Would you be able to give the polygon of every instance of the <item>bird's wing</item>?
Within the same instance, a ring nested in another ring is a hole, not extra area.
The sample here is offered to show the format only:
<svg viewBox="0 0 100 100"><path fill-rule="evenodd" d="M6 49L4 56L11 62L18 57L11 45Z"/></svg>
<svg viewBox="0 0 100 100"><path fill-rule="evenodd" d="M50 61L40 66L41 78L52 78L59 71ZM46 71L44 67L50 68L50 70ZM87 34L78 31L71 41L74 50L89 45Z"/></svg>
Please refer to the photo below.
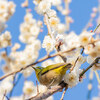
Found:
<svg viewBox="0 0 100 100"><path fill-rule="evenodd" d="M51 70L58 68L62 66L67 65L66 63L59 63L51 65L50 65L45 68L41 71L41 75L45 74L46 73Z"/></svg>

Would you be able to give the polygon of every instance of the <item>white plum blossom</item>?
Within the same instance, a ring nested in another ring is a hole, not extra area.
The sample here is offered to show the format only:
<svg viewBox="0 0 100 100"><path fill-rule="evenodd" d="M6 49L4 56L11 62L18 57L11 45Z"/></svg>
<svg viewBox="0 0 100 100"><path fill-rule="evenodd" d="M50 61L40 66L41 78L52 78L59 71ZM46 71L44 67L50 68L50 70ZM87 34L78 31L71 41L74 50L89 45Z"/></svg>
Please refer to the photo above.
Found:
<svg viewBox="0 0 100 100"><path fill-rule="evenodd" d="M92 36L93 34L94 36L94 33L86 32L88 31L84 31L80 34L79 38L80 44L84 46L91 42Z"/></svg>
<svg viewBox="0 0 100 100"><path fill-rule="evenodd" d="M73 32L70 32L67 36L66 34L65 40L68 47L68 48L79 47L80 45L79 39L78 35L74 34L76 33L72 31Z"/></svg>
<svg viewBox="0 0 100 100"><path fill-rule="evenodd" d="M94 65L93 65L92 69L95 70L93 71L100 70L100 62L99 64L100 61ZM96 59L90 56L87 57L87 62L90 64Z"/></svg>
<svg viewBox="0 0 100 100"><path fill-rule="evenodd" d="M48 17L56 17L56 11L51 9L48 9L47 12Z"/></svg>
<svg viewBox="0 0 100 100"><path fill-rule="evenodd" d="M14 96L9 99L11 100L23 100L23 96L24 98L23 94L22 96Z"/></svg>
<svg viewBox="0 0 100 100"><path fill-rule="evenodd" d="M47 12L51 7L51 2L47 0L43 0L37 5L36 10L39 14L43 14Z"/></svg>
<svg viewBox="0 0 100 100"><path fill-rule="evenodd" d="M71 88L77 85L79 81L79 75L77 75L77 72L76 74L73 70L71 73L65 75L64 78L64 82L68 84L68 87L72 87Z"/></svg>
<svg viewBox="0 0 100 100"><path fill-rule="evenodd" d="M32 73L34 70L30 67L25 70L23 72L24 77L29 77Z"/></svg>
<svg viewBox="0 0 100 100"><path fill-rule="evenodd" d="M22 46L18 43L15 43L11 50L14 51L15 51L21 47Z"/></svg>
<svg viewBox="0 0 100 100"><path fill-rule="evenodd" d="M56 28L59 23L59 18L55 17L51 17L49 20L50 25L52 28Z"/></svg>
<svg viewBox="0 0 100 100"><path fill-rule="evenodd" d="M16 7L14 3L11 1L8 2L7 0L0 0L0 21L5 22L13 15L15 11L15 7Z"/></svg>
<svg viewBox="0 0 100 100"><path fill-rule="evenodd" d="M9 31L6 31L6 32L0 35L0 48L6 48L7 46L11 46L11 35Z"/></svg>
<svg viewBox="0 0 100 100"><path fill-rule="evenodd" d="M6 24L2 21L0 21L0 33L6 28Z"/></svg>
<svg viewBox="0 0 100 100"><path fill-rule="evenodd" d="M8 2L4 0L1 1L1 0L0 1L0 13L6 13L7 11Z"/></svg>
<svg viewBox="0 0 100 100"><path fill-rule="evenodd" d="M57 63L63 63L64 62L61 57L57 56L54 58L54 62Z"/></svg>
<svg viewBox="0 0 100 100"><path fill-rule="evenodd" d="M33 2L36 6L37 5L42 1L40 0L33 0Z"/></svg>
<svg viewBox="0 0 100 100"><path fill-rule="evenodd" d="M52 5L57 6L61 5L62 1L60 0L50 0L52 4Z"/></svg>
<svg viewBox="0 0 100 100"><path fill-rule="evenodd" d="M63 35L61 34L57 34L56 37L56 41L55 45L56 47L60 46L60 47L65 43L65 39Z"/></svg>
<svg viewBox="0 0 100 100"><path fill-rule="evenodd" d="M31 13L27 13L24 17L24 21L27 23L31 23L31 21L33 21L34 21L34 23L37 21L33 19L33 20L31 19L33 18L33 15Z"/></svg>
<svg viewBox="0 0 100 100"><path fill-rule="evenodd" d="M92 83L88 84L88 90L91 90L92 88L92 84L90 84Z"/></svg>
<svg viewBox="0 0 100 100"><path fill-rule="evenodd" d="M44 40L43 41L42 47L46 49L47 52L49 52L53 51L55 44L54 46L55 42L54 44L55 41L49 36L45 36Z"/></svg>
<svg viewBox="0 0 100 100"><path fill-rule="evenodd" d="M11 70L10 66L5 65L5 67L4 65L2 69L4 73L9 73Z"/></svg>
<svg viewBox="0 0 100 100"><path fill-rule="evenodd" d="M39 89L39 93L45 93L47 91L47 87L43 85L39 85L38 87ZM51 96L46 99L47 100L53 100L53 96Z"/></svg>
<svg viewBox="0 0 100 100"><path fill-rule="evenodd" d="M71 88L77 85L79 83L79 80L81 83L82 81L85 78L85 74L81 78L80 75L82 73L83 70L80 69L81 65L86 61L86 58L83 57L82 55L78 55L79 56L73 57L73 58L70 58L70 60L67 61L73 65L72 67L74 66L74 69L69 73L64 76L64 82L67 83L69 87L71 87ZM78 61L75 63L76 60ZM77 60L77 58L79 59ZM70 61L71 60L71 61ZM75 65L74 65L75 64Z"/></svg>
<svg viewBox="0 0 100 100"><path fill-rule="evenodd" d="M8 93L12 90L13 86L12 82L11 81L11 77L7 79L4 79L0 84L0 94L4 94L6 90L6 93Z"/></svg>
<svg viewBox="0 0 100 100"><path fill-rule="evenodd" d="M99 95L98 97L93 97L92 100L100 100L100 99Z"/></svg>
<svg viewBox="0 0 100 100"><path fill-rule="evenodd" d="M63 44L65 39L63 35L59 34L57 34L56 39L57 42L62 42Z"/></svg>
<svg viewBox="0 0 100 100"><path fill-rule="evenodd" d="M46 99L47 100L54 100L53 97L54 96L51 96Z"/></svg>
<svg viewBox="0 0 100 100"><path fill-rule="evenodd" d="M34 82L29 81L25 81L24 83L23 92L27 95L31 95L33 93L34 94L36 90L34 89L36 89L33 83Z"/></svg>
<svg viewBox="0 0 100 100"><path fill-rule="evenodd" d="M38 88L39 86L39 92L42 93L46 92L47 91L47 87L43 85L39 85Z"/></svg>
<svg viewBox="0 0 100 100"><path fill-rule="evenodd" d="M66 26L63 24L58 24L57 28L57 32L62 34L63 33L66 31Z"/></svg>
<svg viewBox="0 0 100 100"><path fill-rule="evenodd" d="M40 29L37 25L35 25L31 27L30 30L30 31L34 37L37 37L39 35Z"/></svg>
<svg viewBox="0 0 100 100"><path fill-rule="evenodd" d="M46 67L50 65L54 64L54 61L49 59L50 60L47 60L42 63L42 67Z"/></svg>
<svg viewBox="0 0 100 100"><path fill-rule="evenodd" d="M12 52L11 52L9 57L10 61L9 60L8 64L10 67L10 69L15 71L16 70L26 66L31 63L32 63L37 59L39 55L38 51L40 50L41 45L40 40L35 39L33 42L33 43L26 45L25 49L22 51L15 51L18 50L16 49L20 47L16 46L18 47L15 46L13 47ZM27 77L30 75L31 75L31 74L33 70L30 71L29 69L29 72L27 68L27 71L23 71L24 76ZM6 59L6 57L3 58Z"/></svg>
<svg viewBox="0 0 100 100"><path fill-rule="evenodd" d="M40 32L40 29L41 25L38 25L37 21L34 19L33 20L33 15L32 14L28 12L25 16L24 18L24 22L20 25L20 31L21 33L19 37L20 41L24 43L31 44L29 43L34 43L35 40L38 36ZM33 40L32 41L32 39L33 39Z"/></svg>

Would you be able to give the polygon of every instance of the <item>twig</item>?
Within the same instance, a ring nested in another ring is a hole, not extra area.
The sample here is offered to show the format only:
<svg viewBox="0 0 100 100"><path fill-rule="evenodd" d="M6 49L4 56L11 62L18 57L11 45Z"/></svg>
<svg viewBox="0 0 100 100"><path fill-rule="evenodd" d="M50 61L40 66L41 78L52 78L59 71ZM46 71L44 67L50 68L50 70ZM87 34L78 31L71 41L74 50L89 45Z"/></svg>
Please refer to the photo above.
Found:
<svg viewBox="0 0 100 100"><path fill-rule="evenodd" d="M87 96L87 100L90 100L91 96L92 88L90 91L89 89ZM90 80L89 84L92 84L92 80Z"/></svg>
<svg viewBox="0 0 100 100"><path fill-rule="evenodd" d="M39 94L39 90L37 80L36 80L37 92L37 96Z"/></svg>
<svg viewBox="0 0 100 100"><path fill-rule="evenodd" d="M68 18L69 18L68 13L65 17L66 27L67 34L69 32L70 28L70 24ZM67 13L69 10L69 4L67 0L65 0L65 9Z"/></svg>
<svg viewBox="0 0 100 100"><path fill-rule="evenodd" d="M9 99L6 95L6 90L3 96L2 100L5 100L5 96L7 100L9 100Z"/></svg>
<svg viewBox="0 0 100 100"><path fill-rule="evenodd" d="M100 25L99 23L93 32L96 32L97 28L98 29Z"/></svg>
<svg viewBox="0 0 100 100"><path fill-rule="evenodd" d="M87 93L87 100L90 100L91 99L92 86L89 86L89 85L93 85L93 78L91 78L91 75L93 75L93 70L92 70L92 74L91 74L91 71L90 71L90 75L89 75L88 93ZM92 76L92 77L94 77Z"/></svg>
<svg viewBox="0 0 100 100"><path fill-rule="evenodd" d="M68 87L65 87L65 89L60 100L63 100L65 94Z"/></svg>
<svg viewBox="0 0 100 100"><path fill-rule="evenodd" d="M83 71L80 75L81 78L91 67L97 63L98 63L98 61L100 58L100 57L97 57L92 63L92 64Z"/></svg>
<svg viewBox="0 0 100 100"><path fill-rule="evenodd" d="M85 27L82 31L82 32L87 30L89 27L90 23L92 23L93 19L92 17L88 22Z"/></svg>
<svg viewBox="0 0 100 100"><path fill-rule="evenodd" d="M9 99L12 95L13 91L15 84L16 73L13 77L13 87L11 91L10 90Z"/></svg>
<svg viewBox="0 0 100 100"><path fill-rule="evenodd" d="M6 94L6 90L3 96L2 100L4 100Z"/></svg>
<svg viewBox="0 0 100 100"><path fill-rule="evenodd" d="M72 71L74 68L76 64L79 59L79 56L78 56L73 66L70 71ZM84 51L84 46L81 53L81 55L82 55Z"/></svg>
<svg viewBox="0 0 100 100"><path fill-rule="evenodd" d="M100 85L100 80L99 75L97 71L95 71L95 74L98 82Z"/></svg>
<svg viewBox="0 0 100 100"><path fill-rule="evenodd" d="M14 75L13 80L13 87L11 91L10 90L9 99L11 97L15 87L17 85L21 78L22 74L18 77L17 81L15 81L16 75Z"/></svg>
<svg viewBox="0 0 100 100"><path fill-rule="evenodd" d="M46 23L48 31L48 35L52 36L51 35L51 29L48 18L47 14L45 12L44 16Z"/></svg>
<svg viewBox="0 0 100 100"><path fill-rule="evenodd" d="M5 49L6 55L8 55L7 46Z"/></svg>

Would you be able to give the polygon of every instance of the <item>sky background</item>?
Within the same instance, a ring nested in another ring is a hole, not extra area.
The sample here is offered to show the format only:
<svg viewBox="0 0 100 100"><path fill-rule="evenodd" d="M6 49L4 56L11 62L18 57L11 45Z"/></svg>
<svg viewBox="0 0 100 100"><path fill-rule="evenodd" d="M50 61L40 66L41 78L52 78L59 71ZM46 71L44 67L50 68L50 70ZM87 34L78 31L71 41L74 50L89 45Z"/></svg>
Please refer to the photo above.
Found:
<svg viewBox="0 0 100 100"><path fill-rule="evenodd" d="M98 1L96 0L72 0L72 4L71 2L70 7L71 12L70 15L74 20L74 22L75 23L71 24L71 26L70 30L73 31L74 31L78 34L80 34L80 33L87 23L89 21L91 12L93 7L97 7L98 3ZM11 32L12 36L12 42L13 44L17 42L20 43L21 43L21 48L20 50L23 50L25 45L26 44L24 44L20 42L18 37L19 37L20 32L19 29L20 25L24 20L25 10L26 9L21 7L21 3L25 1L23 0L13 0L16 5L16 11L9 21L7 23L8 27L4 30L9 30ZM88 91L87 86L89 81L88 78L89 72L86 73L86 78L83 82L78 84L78 85L71 89L68 89L64 98L64 100L88 100L86 99ZM22 90L24 78L22 77L18 85L15 87L13 95L16 96L20 96L18 95L22 94ZM42 20L43 17L38 15L37 14L34 9L34 4L31 2L34 0L29 0L29 8L33 9L32 10L32 13L35 19L36 18L38 20ZM94 76L93 84L92 97L93 97L98 95L98 91L97 87L98 85L95 75ZM45 36L47 31L46 26L44 26L44 30L38 37L42 42L44 37ZM53 100L59 100L60 98L62 93L61 92L57 92L59 93L54 94L54 98L56 98ZM46 53L44 49L43 49L40 51L40 55L38 59L44 57ZM31 77L28 78L28 80L30 80L34 82L36 81L35 74L33 73ZM65 17L59 16L61 20L61 22L64 22L64 18ZM90 29L94 29L96 26L96 25L95 23L93 28ZM0 77L3 74L0 70ZM8 52L10 52L10 47L8 47ZM60 15L59 12L58 15ZM85 65L88 66L88 64ZM10 1L12 0L10 0L8 0Z"/></svg>

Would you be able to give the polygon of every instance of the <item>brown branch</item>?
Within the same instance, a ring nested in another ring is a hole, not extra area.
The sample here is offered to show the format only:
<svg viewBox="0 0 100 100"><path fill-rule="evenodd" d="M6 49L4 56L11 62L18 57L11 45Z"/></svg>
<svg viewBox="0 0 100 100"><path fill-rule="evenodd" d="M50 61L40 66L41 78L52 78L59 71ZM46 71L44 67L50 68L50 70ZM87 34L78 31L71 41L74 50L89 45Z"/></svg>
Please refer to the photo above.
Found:
<svg viewBox="0 0 100 100"><path fill-rule="evenodd" d="M27 66L15 71L5 75L1 77L0 76L0 80L1 80L7 77L22 71L23 70L24 70L29 67L37 64L50 58L52 58L56 56L58 56L62 54L67 53L76 49L77 48L72 48L72 49L61 52L58 52L58 53L46 56L43 58L42 58L39 60L31 64L27 65Z"/></svg>
<svg viewBox="0 0 100 100"><path fill-rule="evenodd" d="M36 79L36 83L37 91L37 96L39 93L39 89L38 84Z"/></svg>
<svg viewBox="0 0 100 100"><path fill-rule="evenodd" d="M65 89L60 100L63 100L65 94L68 87L65 87Z"/></svg>
<svg viewBox="0 0 100 100"><path fill-rule="evenodd" d="M100 59L100 57L97 57L92 63L92 64L83 71L80 75L81 78L91 67L97 63L98 63L98 62Z"/></svg>
<svg viewBox="0 0 100 100"><path fill-rule="evenodd" d="M70 71L72 71L74 68L79 59L79 56L78 56L73 66ZM84 52L84 46L81 52L81 56Z"/></svg>
<svg viewBox="0 0 100 100"><path fill-rule="evenodd" d="M26 100L42 100L47 98L57 92L61 90L65 87L67 86L67 84L63 82L59 85L54 87L55 88L49 89L44 93L42 93L36 96L29 99Z"/></svg>
<svg viewBox="0 0 100 100"><path fill-rule="evenodd" d="M16 73L13 77L13 86L11 92L10 90L9 98L11 98L13 91L13 90L15 86L15 83Z"/></svg>
<svg viewBox="0 0 100 100"><path fill-rule="evenodd" d="M6 90L3 96L2 100L5 100L5 98L8 100L10 99L6 96Z"/></svg>
<svg viewBox="0 0 100 100"><path fill-rule="evenodd" d="M22 74L20 75L19 76L17 80L18 81L15 81L16 75L16 73L13 78L13 87L11 91L10 90L9 99L10 100L11 97L16 86L19 82L22 76Z"/></svg>
<svg viewBox="0 0 100 100"><path fill-rule="evenodd" d="M97 63L93 62L90 66L85 69L80 75L81 78L93 65Z"/></svg>
<svg viewBox="0 0 100 100"><path fill-rule="evenodd" d="M34 97L32 97L29 99L27 100L40 100L45 99L57 92L61 90L67 86L66 91L68 89L68 85L66 83L62 82L61 84L52 88L48 90L44 93L42 93ZM83 76L94 64L98 63L98 62L100 59L100 57L97 57L90 66L87 67L86 70L85 70L81 73L79 78ZM66 93L64 91L63 95ZM63 97L64 96L62 96L62 97Z"/></svg>
<svg viewBox="0 0 100 100"><path fill-rule="evenodd" d="M46 24L48 31L48 35L52 36L51 35L51 31L52 33L51 29L48 18L47 14L45 12L44 16Z"/></svg>

